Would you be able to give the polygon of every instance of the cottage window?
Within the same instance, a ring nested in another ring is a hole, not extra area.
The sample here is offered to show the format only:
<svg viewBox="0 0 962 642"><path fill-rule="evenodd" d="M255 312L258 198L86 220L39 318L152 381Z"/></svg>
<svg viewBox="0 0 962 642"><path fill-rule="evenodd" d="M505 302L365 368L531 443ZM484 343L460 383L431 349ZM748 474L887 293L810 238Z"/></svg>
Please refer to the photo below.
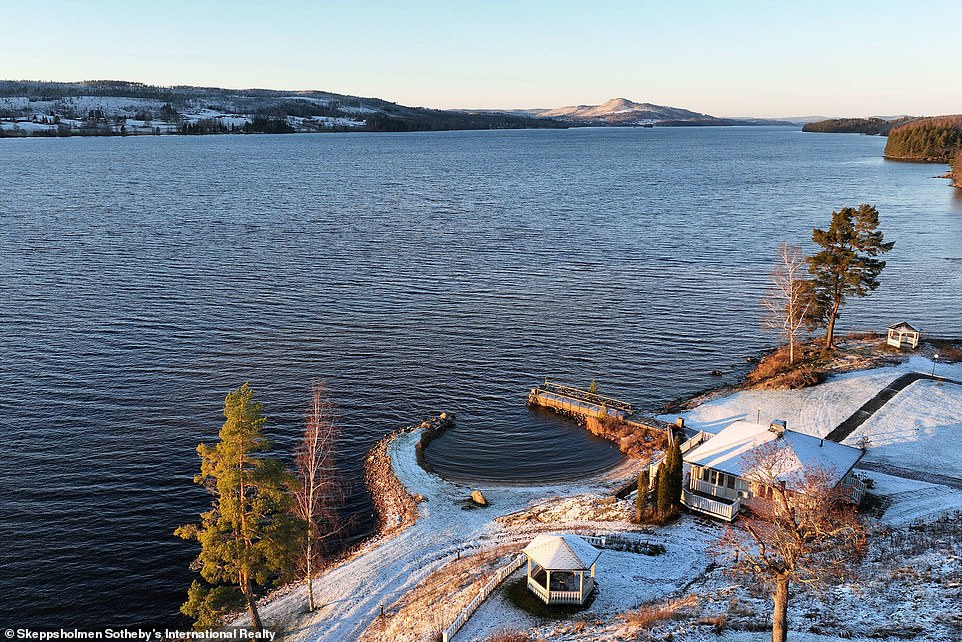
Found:
<svg viewBox="0 0 962 642"><path fill-rule="evenodd" d="M735 488L735 478L731 475L727 476L727 486L730 490Z"/></svg>

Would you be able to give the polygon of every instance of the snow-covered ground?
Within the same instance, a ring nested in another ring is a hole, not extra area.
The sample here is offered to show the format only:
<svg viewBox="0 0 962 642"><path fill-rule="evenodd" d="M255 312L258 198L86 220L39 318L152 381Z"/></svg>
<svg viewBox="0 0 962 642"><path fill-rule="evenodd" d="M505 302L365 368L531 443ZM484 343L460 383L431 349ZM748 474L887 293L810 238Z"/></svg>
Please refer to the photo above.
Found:
<svg viewBox="0 0 962 642"><path fill-rule="evenodd" d="M524 577L524 567L508 579L480 608L468 623L457 635L456 640L463 642L483 640L500 629L526 630L537 629L539 634L559 633L558 629L563 629L574 621L611 621L620 613L647 603L667 598L704 573L712 560L706 551L722 534L722 525L707 524L690 517L684 517L681 521L669 527L656 529L654 533L640 538L646 541L661 543L665 548L665 553L656 556L604 549L596 565L596 578L599 588L596 598L590 606L567 621L547 623L514 607L505 596L506 589L515 579Z"/></svg>
<svg viewBox="0 0 962 642"><path fill-rule="evenodd" d="M855 445L867 437L868 447L865 460L924 472L928 471L962 479L962 392L962 386L928 380L919 380L901 391L880 410L852 433L843 443Z"/></svg>
<svg viewBox="0 0 962 642"><path fill-rule="evenodd" d="M118 117L126 126L128 133L153 133L158 127L161 133L176 132L182 123L192 124L202 120L217 120L225 126L240 128L254 119L253 115L238 112L229 100L215 107L201 101L190 101L188 107L181 110L178 122L169 123L160 119L160 111L166 102L153 99L93 96L77 96L55 101L31 101L25 97L0 97L0 111L19 112L16 119L0 121L0 128L9 132L31 133L57 130L59 125L79 129L85 124L83 118L95 111L102 112L108 122L103 124L119 131ZM377 113L377 110L365 107L340 107L345 116L287 117L288 123L298 131L315 131L337 127L357 128L365 125L364 116ZM326 106L331 102L320 99L291 96L291 100L307 101ZM59 123L53 123L53 114L60 114ZM153 114L153 120L145 122L143 118Z"/></svg>
<svg viewBox="0 0 962 642"><path fill-rule="evenodd" d="M506 587L522 574L520 570L487 600L454 640L483 640L502 627L532 631L533 639L574 640L636 639L640 632L625 614L641 605L683 598L693 600L678 616L653 627L658 640L670 633L675 640L753 642L770 639L764 629L771 609L770 596L753 585L730 578L723 567L712 564L711 548L725 528L720 524L687 516L670 526L643 532L623 519L631 508L600 494L613 482L593 480L546 486L484 488L491 507L464 511L462 505L472 488L443 480L420 469L413 454L417 433L403 433L388 446L396 474L409 490L424 497L416 524L392 538L369 543L358 555L322 576L315 584L319 611L304 614L304 586L275 597L263 607L262 616L271 627L288 631L289 640L356 640L376 620L382 604L391 618L394 604L462 551L465 555L506 545L522 548L536 532L589 530L593 532L634 531L631 536L664 544L665 554L654 556L605 549L596 569L601 590L590 608L567 620L543 622L514 608L505 596ZM943 642L962 638L962 625L954 620L962 593L962 546L957 535L924 534L944 513L962 510L962 489L936 482L960 478L962 451L957 445L962 425L962 386L923 381L907 386L847 439L853 443L866 436L870 447L864 461L876 467L859 473L872 482L876 502L885 509L880 524L903 539L876 542L859 581L821 594L798 590L790 606L791 640L838 642L843 639L897 639L906 630L912 638ZM906 371L931 372L932 362L915 357L903 365L837 375L822 385L798 391L744 391L706 403L684 414L690 427L715 433L735 419L786 419L790 428L821 437ZM439 603L424 620L449 622L455 614ZM937 374L962 380L962 365L937 364ZM911 480L897 471L914 470ZM712 628L723 620L722 634Z"/></svg>
<svg viewBox="0 0 962 642"><path fill-rule="evenodd" d="M676 416L683 416L690 428L715 434L732 422L741 419L766 423L773 419L785 419L789 429L819 437L823 437L899 376L911 372L932 373L933 361L923 357L913 357L896 366L851 372L832 376L825 383L800 390L744 390L723 398L712 400L679 415L666 415L660 418L673 422ZM938 363L935 369L937 375L962 380L962 364ZM914 412L910 405L904 405L902 412ZM879 414L889 411L893 399Z"/></svg>
<svg viewBox="0 0 962 642"><path fill-rule="evenodd" d="M607 483L617 485L618 474L609 482L594 480L547 486L522 486L484 487L490 507L466 510L461 506L473 488L447 481L425 471L417 464L414 449L420 433L410 432L399 435L388 447L397 478L412 492L424 496L417 522L393 538L372 542L358 555L324 575L315 582L316 599L321 608L310 614L303 613L306 600L304 585L269 601L260 612L269 627L289 631L288 640L356 640L375 619L382 605L387 609L428 575L455 558L459 551L467 552L516 541L520 550L532 537L532 530L505 530L494 518L521 510L547 497L567 497L597 489ZM620 478L632 474L631 464L625 464ZM626 523L617 523L617 530L631 526Z"/></svg>

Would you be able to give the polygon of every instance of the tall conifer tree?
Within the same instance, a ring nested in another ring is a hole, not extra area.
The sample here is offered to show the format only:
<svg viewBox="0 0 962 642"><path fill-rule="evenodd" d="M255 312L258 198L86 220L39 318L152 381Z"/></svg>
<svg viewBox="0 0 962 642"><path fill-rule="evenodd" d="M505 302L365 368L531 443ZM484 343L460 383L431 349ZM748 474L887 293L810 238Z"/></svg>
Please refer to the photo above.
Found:
<svg viewBox="0 0 962 642"><path fill-rule="evenodd" d="M174 532L178 536L199 541L201 549L194 563L201 575L213 588L194 582L181 611L195 618L195 628L213 627L231 599L230 593L240 593L247 605L253 629L261 631L263 627L256 605L255 586L266 584L273 575L282 573L292 567L300 524L292 514L293 500L287 489L292 485L290 475L279 461L256 454L270 449L270 443L261 430L266 422L261 404L252 400L253 392L247 383L226 396L224 411L226 420L219 432L220 441L214 445L200 444L197 449L201 459L201 471L193 480L204 487L215 497L211 510L201 514L201 523L182 526Z"/></svg>
<svg viewBox="0 0 962 642"><path fill-rule="evenodd" d="M826 326L825 349L830 349L833 344L835 324L840 310L849 296L865 297L879 286L878 278L887 263L875 257L892 249L895 242L884 242L882 231L878 230L879 214L876 208L866 203L856 208L848 207L832 213L832 221L828 230L813 229L812 241L822 248L817 254L806 259L812 276L812 291L815 314L811 316L815 324Z"/></svg>

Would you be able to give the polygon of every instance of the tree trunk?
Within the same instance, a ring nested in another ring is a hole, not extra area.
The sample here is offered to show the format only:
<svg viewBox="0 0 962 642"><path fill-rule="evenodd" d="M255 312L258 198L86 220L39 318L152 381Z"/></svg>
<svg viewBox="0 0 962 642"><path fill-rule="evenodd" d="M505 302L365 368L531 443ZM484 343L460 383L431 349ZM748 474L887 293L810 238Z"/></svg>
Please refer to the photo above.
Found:
<svg viewBox="0 0 962 642"><path fill-rule="evenodd" d="M306 545L306 570L307 578L308 600L308 611L314 611L315 607L313 591L312 564L312 541L313 536L309 528L308 539Z"/></svg>
<svg viewBox="0 0 962 642"><path fill-rule="evenodd" d="M795 361L794 353L795 349L795 338L793 334L790 338L789 346L790 360L790 366L793 366Z"/></svg>
<svg viewBox="0 0 962 642"><path fill-rule="evenodd" d="M776 588L773 596L774 600L774 606L772 628L772 642L787 642L787 609L789 594L789 581L787 576L778 576L776 579Z"/></svg>
<svg viewBox="0 0 962 642"><path fill-rule="evenodd" d="M241 590L247 602L251 621L251 625L254 631L259 632L263 632L263 625L258 612L255 599L252 590L249 579L246 578L242 581Z"/></svg>
<svg viewBox="0 0 962 642"><path fill-rule="evenodd" d="M839 306L839 304L835 303L832 308L827 326L825 345L825 349L829 350L833 347L834 329Z"/></svg>

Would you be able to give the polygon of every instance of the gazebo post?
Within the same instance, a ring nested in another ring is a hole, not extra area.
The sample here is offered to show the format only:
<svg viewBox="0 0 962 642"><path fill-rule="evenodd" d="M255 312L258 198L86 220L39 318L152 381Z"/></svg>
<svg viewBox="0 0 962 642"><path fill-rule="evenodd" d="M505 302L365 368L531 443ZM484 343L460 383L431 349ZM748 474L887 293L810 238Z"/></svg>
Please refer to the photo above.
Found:
<svg viewBox="0 0 962 642"><path fill-rule="evenodd" d="M550 595L551 591L550 586L550 570L545 569L546 571L546 593L548 597L547 603L550 603Z"/></svg>
<svg viewBox="0 0 962 642"><path fill-rule="evenodd" d="M584 572L583 570L579 572L579 589L580 599L582 603L584 600Z"/></svg>

